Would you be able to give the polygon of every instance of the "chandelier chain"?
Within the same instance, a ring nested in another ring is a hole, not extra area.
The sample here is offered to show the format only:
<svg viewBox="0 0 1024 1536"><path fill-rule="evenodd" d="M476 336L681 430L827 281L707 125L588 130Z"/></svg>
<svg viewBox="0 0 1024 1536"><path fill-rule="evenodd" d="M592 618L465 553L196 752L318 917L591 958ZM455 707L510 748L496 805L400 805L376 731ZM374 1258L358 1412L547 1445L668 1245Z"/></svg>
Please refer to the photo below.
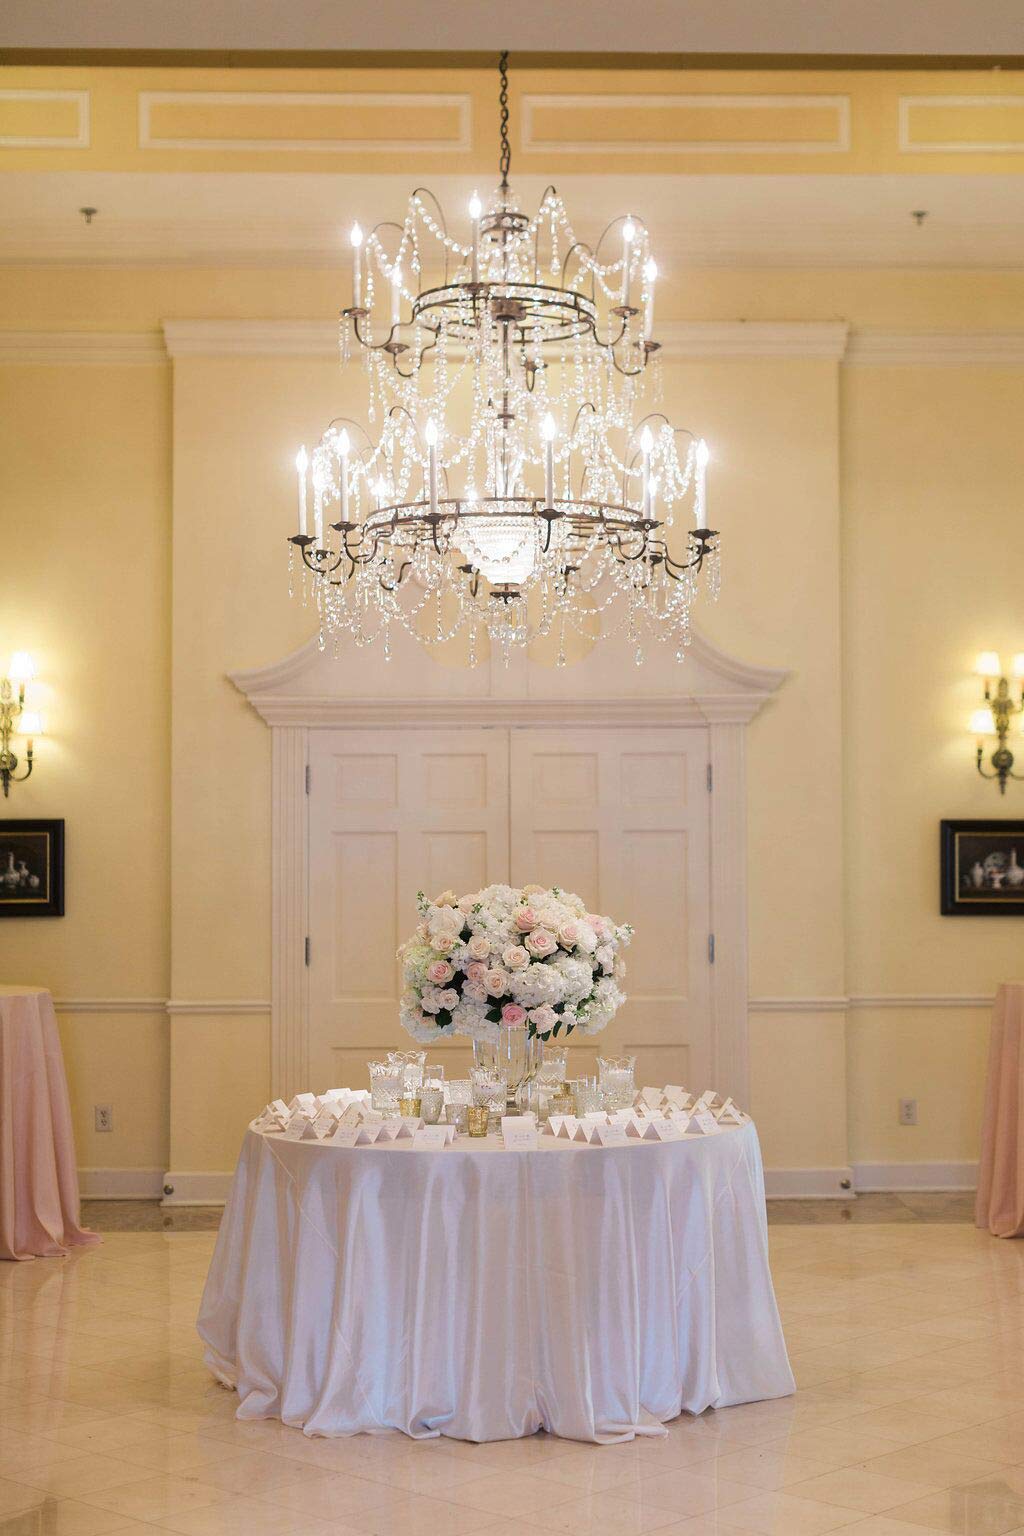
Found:
<svg viewBox="0 0 1024 1536"><path fill-rule="evenodd" d="M509 55L508 50L503 50L500 56L499 65L500 87L499 95L500 115L500 135L501 149L499 166L501 174L501 186L503 190L508 189L511 154L508 132L509 117L508 96L508 77L507 68Z"/></svg>

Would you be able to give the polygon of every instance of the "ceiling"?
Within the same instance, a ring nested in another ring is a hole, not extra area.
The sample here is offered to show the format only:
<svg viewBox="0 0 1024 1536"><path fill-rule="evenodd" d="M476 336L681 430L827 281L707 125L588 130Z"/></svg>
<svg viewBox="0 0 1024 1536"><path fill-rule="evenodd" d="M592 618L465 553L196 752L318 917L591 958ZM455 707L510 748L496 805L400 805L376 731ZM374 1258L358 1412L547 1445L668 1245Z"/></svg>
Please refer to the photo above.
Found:
<svg viewBox="0 0 1024 1536"><path fill-rule="evenodd" d="M580 235L594 237L609 219L628 207L651 223L664 276L685 266L858 266L1015 268L1024 265L1024 178L1008 176L609 176L561 176L558 181ZM247 266L321 266L348 261L346 230L356 215L366 225L400 214L412 185L408 176L187 173L20 172L0 174L0 261L8 263L210 263ZM465 177L430 177L446 207L463 210L473 186ZM545 182L536 176L519 176L515 185L527 207L539 201ZM90 226L78 212L83 205L100 209ZM911 215L914 209L928 211L920 225Z"/></svg>
<svg viewBox="0 0 1024 1536"><path fill-rule="evenodd" d="M1018 57L1024 53L1024 17L1020 0L755 0L633 0L629 7L585 0L516 0L515 6L493 0L432 0L428 6L407 0L375 0L371 5L348 0L174 0L6 0L0 14L0 47L23 50L385 51L493 51L499 47L534 53L781 55L959 57Z"/></svg>

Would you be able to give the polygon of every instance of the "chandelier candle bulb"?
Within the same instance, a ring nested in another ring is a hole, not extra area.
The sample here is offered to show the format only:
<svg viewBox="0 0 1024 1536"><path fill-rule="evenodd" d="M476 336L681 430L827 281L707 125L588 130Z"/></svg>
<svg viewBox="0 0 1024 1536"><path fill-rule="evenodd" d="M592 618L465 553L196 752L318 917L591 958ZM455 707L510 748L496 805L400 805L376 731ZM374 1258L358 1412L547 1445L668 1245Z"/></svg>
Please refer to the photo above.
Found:
<svg viewBox="0 0 1024 1536"><path fill-rule="evenodd" d="M303 445L296 456L295 463L298 479L298 529L300 536L306 537L307 532L307 486L306 477L308 462L308 456Z"/></svg>
<svg viewBox="0 0 1024 1536"><path fill-rule="evenodd" d="M469 211L472 222L471 280L475 285L479 280L479 240L480 220L482 212L482 203L475 190L469 202Z"/></svg>
<svg viewBox="0 0 1024 1536"><path fill-rule="evenodd" d="M628 304L629 293L631 253L632 245L635 235L635 226L628 216L623 226L623 265L621 295L621 302L624 307Z"/></svg>
<svg viewBox="0 0 1024 1536"><path fill-rule="evenodd" d="M647 285L644 324L644 340L652 340L655 306L655 284L658 272L656 260L652 257L646 261L644 272Z"/></svg>
<svg viewBox="0 0 1024 1536"><path fill-rule="evenodd" d="M428 448L429 499L431 513L436 514L438 510L438 479L437 454L438 428L432 419L427 421L424 433Z"/></svg>
<svg viewBox="0 0 1024 1536"><path fill-rule="evenodd" d="M322 550L326 547L324 535L323 494L322 482L314 465L313 481L314 495L314 532L316 549Z"/></svg>
<svg viewBox="0 0 1024 1536"><path fill-rule="evenodd" d="M393 328L399 325L400 319L401 287L402 281L401 267L397 263L392 270L391 283L391 324Z"/></svg>
<svg viewBox="0 0 1024 1536"><path fill-rule="evenodd" d="M554 418L549 411L545 416L542 422L541 429L545 444L545 504L547 508L553 509L554 494L554 451L553 444L557 429Z"/></svg>
<svg viewBox="0 0 1024 1536"><path fill-rule="evenodd" d="M707 507L706 474L709 457L709 450L703 438L698 441L696 448L695 512L697 527L704 528L708 527L707 518Z"/></svg>
<svg viewBox="0 0 1024 1536"><path fill-rule="evenodd" d="M349 491L348 480L348 457L350 449L350 441L347 430L343 428L338 436L338 446L340 462L340 501L341 521L348 522Z"/></svg>
<svg viewBox="0 0 1024 1536"><path fill-rule="evenodd" d="M642 501L644 517L650 517L650 481L651 453L653 446L653 435L649 426L645 426L641 434L641 446L643 462L643 478Z"/></svg>
<svg viewBox="0 0 1024 1536"><path fill-rule="evenodd" d="M361 248L363 240L363 233L357 221L351 228L350 239L353 250L353 308L357 309L361 307L362 286L361 275Z"/></svg>

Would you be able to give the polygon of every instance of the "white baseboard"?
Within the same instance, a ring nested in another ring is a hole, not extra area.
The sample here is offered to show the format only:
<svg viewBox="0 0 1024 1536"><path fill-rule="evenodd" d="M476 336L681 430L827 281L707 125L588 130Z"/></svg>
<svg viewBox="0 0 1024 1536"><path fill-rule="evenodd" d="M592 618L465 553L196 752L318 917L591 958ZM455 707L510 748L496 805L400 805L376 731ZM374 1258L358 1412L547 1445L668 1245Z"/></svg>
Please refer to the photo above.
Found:
<svg viewBox="0 0 1024 1536"><path fill-rule="evenodd" d="M976 1189L978 1166L976 1162L892 1162L888 1163L857 1163L853 1165L855 1187L858 1192L967 1191Z"/></svg>
<svg viewBox="0 0 1024 1536"><path fill-rule="evenodd" d="M826 1168L809 1167L790 1169L765 1169L765 1184L767 1199L797 1199L824 1198L847 1199L852 1198L853 1186L853 1171L848 1167Z"/></svg>
<svg viewBox="0 0 1024 1536"><path fill-rule="evenodd" d="M148 1168L134 1169L83 1167L78 1170L80 1196L85 1199L124 1200L150 1200L160 1198L165 1176L160 1168Z"/></svg>
<svg viewBox="0 0 1024 1536"><path fill-rule="evenodd" d="M163 1195L162 1204L168 1206L223 1205L226 1200L233 1176L232 1172L180 1172L169 1171L162 1175L162 1186L170 1187L173 1193Z"/></svg>

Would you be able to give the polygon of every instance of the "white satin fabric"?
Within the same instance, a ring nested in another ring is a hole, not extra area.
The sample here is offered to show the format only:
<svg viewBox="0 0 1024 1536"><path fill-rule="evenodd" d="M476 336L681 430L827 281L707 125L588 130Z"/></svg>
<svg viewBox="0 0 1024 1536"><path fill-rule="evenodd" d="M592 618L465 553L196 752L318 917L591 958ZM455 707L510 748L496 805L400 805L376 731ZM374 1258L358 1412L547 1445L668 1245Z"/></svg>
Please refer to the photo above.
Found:
<svg viewBox="0 0 1024 1536"><path fill-rule="evenodd" d="M702 1139L604 1149L543 1139L538 1152L504 1152L498 1137L430 1153L399 1144L343 1149L247 1132L197 1320L210 1370L240 1393L239 1419L276 1417L313 1435L339 1436L398 1429L413 1437L447 1436L476 1442L525 1436L540 1428L580 1441L610 1442L663 1431L661 1424L679 1414L791 1394L794 1389L769 1272L762 1166L755 1127L749 1124Z"/></svg>

